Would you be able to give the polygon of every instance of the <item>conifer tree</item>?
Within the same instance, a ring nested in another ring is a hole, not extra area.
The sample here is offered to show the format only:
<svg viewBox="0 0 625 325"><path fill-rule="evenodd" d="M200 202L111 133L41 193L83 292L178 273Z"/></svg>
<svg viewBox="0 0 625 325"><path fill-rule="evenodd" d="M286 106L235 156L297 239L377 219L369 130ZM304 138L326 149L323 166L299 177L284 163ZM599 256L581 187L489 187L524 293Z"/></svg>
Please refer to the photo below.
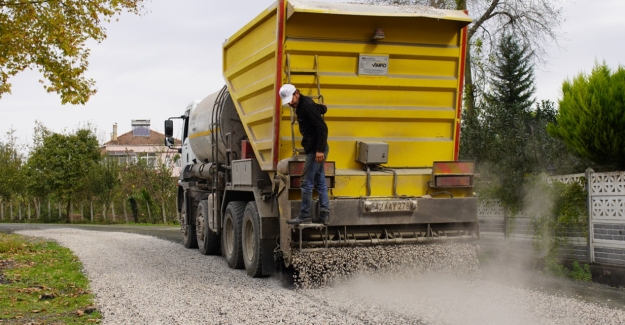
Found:
<svg viewBox="0 0 625 325"><path fill-rule="evenodd" d="M541 165L542 149L548 147L543 144L545 129L549 116L543 114L544 109L539 106L533 111L534 80L532 54L526 46L522 46L513 36L508 35L501 39L490 70L489 87L490 91L486 93L482 102L476 106L474 113L480 115L471 119L465 114L463 122L463 152L470 155L461 158L476 160L485 181L490 184L488 189L482 189L492 194L513 210L519 209L523 203L523 185L527 176L544 168L544 164Z"/></svg>
<svg viewBox="0 0 625 325"><path fill-rule="evenodd" d="M614 73L605 63L601 65L596 64L590 75L580 74L572 80L566 80L562 87L563 96L559 103L559 109L555 123L551 123L548 128L550 134L563 140L569 148L573 150L582 157L590 160L606 169L625 170L625 67L620 66Z"/></svg>
<svg viewBox="0 0 625 325"><path fill-rule="evenodd" d="M498 50L494 55L494 64L491 69L491 76L490 81L491 91L485 95L487 101L501 104L510 105L527 112L530 110L534 102L533 95L535 90L534 83L534 76L532 58L533 54L526 45L522 45L511 35L507 35L503 37L498 45Z"/></svg>

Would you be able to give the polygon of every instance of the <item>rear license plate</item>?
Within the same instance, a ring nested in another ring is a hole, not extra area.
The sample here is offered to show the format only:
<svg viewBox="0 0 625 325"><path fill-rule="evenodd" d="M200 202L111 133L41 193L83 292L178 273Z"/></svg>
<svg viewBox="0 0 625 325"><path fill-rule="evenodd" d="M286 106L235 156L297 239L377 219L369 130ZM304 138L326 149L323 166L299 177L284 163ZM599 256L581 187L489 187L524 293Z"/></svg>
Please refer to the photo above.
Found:
<svg viewBox="0 0 625 325"><path fill-rule="evenodd" d="M365 200L363 205L365 212L392 212L411 211L416 210L417 206L417 200Z"/></svg>

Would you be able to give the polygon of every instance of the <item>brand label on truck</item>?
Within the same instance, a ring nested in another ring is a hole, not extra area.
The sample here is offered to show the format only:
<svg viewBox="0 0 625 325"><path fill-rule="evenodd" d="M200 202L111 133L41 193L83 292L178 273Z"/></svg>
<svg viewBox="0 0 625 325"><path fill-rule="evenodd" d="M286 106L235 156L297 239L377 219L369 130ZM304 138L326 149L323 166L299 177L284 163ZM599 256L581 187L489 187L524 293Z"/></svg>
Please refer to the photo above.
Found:
<svg viewBox="0 0 625 325"><path fill-rule="evenodd" d="M359 69L358 74L361 75L388 76L388 71L389 55L369 55L359 54Z"/></svg>

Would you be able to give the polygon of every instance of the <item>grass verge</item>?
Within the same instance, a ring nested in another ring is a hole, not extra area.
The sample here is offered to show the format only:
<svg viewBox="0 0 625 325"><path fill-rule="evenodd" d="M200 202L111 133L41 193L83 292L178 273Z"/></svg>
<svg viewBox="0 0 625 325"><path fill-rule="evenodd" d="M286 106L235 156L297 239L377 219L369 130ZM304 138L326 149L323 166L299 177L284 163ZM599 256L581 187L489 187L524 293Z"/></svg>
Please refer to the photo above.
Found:
<svg viewBox="0 0 625 325"><path fill-rule="evenodd" d="M82 265L78 259L69 249L62 247L56 243L12 234L0 233L0 324L90 324L99 323L102 317L100 313L94 308L94 296L90 293L88 280L82 272Z"/></svg>

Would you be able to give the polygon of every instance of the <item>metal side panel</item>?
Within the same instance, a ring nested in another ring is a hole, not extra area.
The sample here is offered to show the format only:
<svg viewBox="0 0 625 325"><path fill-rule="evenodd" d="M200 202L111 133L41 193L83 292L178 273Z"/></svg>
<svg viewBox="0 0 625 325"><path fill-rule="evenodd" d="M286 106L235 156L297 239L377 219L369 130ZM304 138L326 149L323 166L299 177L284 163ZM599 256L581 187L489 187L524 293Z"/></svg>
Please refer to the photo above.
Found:
<svg viewBox="0 0 625 325"><path fill-rule="evenodd" d="M255 154L263 170L272 170L274 163L273 151L274 139L274 116L276 109L276 95L277 89L276 85L278 66L281 62L281 58L278 54L281 36L276 30L279 25L280 12L283 12L283 0L265 10L226 41L223 46L223 74L237 111Z"/></svg>
<svg viewBox="0 0 625 325"><path fill-rule="evenodd" d="M385 141L388 145L388 166L431 166L433 161L444 160L454 160L458 117L460 112L459 99L462 93L460 81L464 47L462 29L466 23L444 19L438 20L420 17L407 17L323 14L319 12L295 11L286 22L284 52L289 56L290 70L297 71L318 70L321 93L328 108L325 118L328 128L328 140L331 159L336 161L337 170L362 168L355 154L357 141ZM280 127L281 140L280 159L291 156L290 109L283 109ZM381 75L361 74L363 57L388 57L385 73ZM291 79L304 96L317 95L317 81L314 75L295 74ZM386 37L375 42L370 41L374 31L373 25L383 29ZM295 136L296 146L302 140L297 130Z"/></svg>
<svg viewBox="0 0 625 325"><path fill-rule="evenodd" d="M416 199L416 209L409 211L375 212L366 212L364 205L365 200L352 199L346 200L330 200L330 213L329 226L360 226L383 225L408 225L412 224L461 223L469 222L472 223L477 223L477 198L454 198L452 199ZM301 206L301 201L291 201L291 214L296 214L299 210Z"/></svg>
<svg viewBox="0 0 625 325"><path fill-rule="evenodd" d="M233 185L238 186L236 185L253 186L253 159L244 159L242 160L236 160L232 162L232 181Z"/></svg>

